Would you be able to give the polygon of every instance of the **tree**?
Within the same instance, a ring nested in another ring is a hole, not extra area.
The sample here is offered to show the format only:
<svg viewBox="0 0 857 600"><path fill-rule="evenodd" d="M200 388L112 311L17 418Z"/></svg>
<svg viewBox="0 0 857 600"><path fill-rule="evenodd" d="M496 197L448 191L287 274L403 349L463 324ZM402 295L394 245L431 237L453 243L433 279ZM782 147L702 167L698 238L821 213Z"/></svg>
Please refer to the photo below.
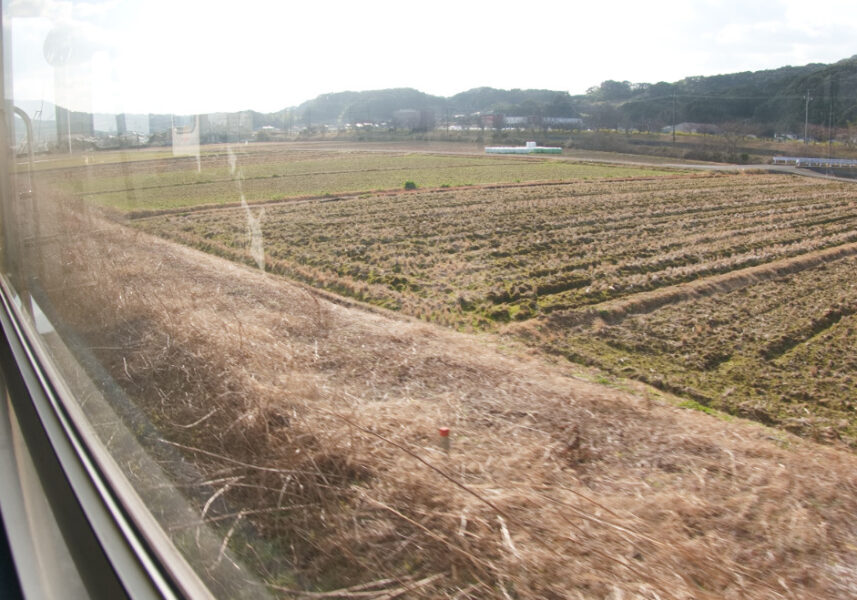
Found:
<svg viewBox="0 0 857 600"><path fill-rule="evenodd" d="M620 123L622 116L620 110L616 107L608 103L597 103L591 108L590 121L596 128L603 129L619 129Z"/></svg>
<svg viewBox="0 0 857 600"><path fill-rule="evenodd" d="M557 93L551 101L545 108L545 116L552 117L577 117L578 115L570 96L566 93Z"/></svg>
<svg viewBox="0 0 857 600"><path fill-rule="evenodd" d="M608 101L619 101L629 99L633 94L630 82L626 81L619 82L614 80L608 80L603 82L596 88L591 88L587 90L587 94L592 96L599 100Z"/></svg>

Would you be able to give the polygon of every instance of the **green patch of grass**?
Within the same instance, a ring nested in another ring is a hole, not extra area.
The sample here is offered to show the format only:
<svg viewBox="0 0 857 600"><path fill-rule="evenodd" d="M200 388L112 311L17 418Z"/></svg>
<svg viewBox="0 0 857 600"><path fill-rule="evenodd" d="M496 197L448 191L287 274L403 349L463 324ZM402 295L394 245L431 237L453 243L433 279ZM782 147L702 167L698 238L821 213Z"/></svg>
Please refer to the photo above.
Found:
<svg viewBox="0 0 857 600"><path fill-rule="evenodd" d="M715 417L725 421L728 421L732 420L732 416L705 405L693 400L684 400L677 405L681 408L696 410Z"/></svg>
<svg viewBox="0 0 857 600"><path fill-rule="evenodd" d="M91 203L125 211L156 210L238 202L242 191L247 202L266 201L273 197L281 198L363 192L373 190L401 189L403 181L419 181L421 187L454 187L464 185L537 181L565 181L669 175L678 172L671 170L515 157L383 153L339 152L304 153L280 151L237 156L241 185L230 169L226 154L213 152L205 156L199 171L195 160L179 159L165 163L152 160L167 158L164 152L131 152L96 155L87 162L79 156L55 159L44 164L59 170L52 182L62 191L74 193Z"/></svg>

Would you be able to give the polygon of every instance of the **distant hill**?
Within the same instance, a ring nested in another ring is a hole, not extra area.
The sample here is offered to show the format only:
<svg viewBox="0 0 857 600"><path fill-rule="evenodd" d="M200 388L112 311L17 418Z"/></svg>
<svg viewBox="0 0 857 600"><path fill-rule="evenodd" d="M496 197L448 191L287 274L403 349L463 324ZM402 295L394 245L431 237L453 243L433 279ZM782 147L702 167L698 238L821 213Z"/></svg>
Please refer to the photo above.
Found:
<svg viewBox="0 0 857 600"><path fill-rule="evenodd" d="M830 65L813 65L814 69L809 69L785 82L781 89L769 100L761 106L755 117L760 120L776 120L777 116L803 108L802 96L808 91L812 98L809 107L809 119L811 123L823 124L831 118L833 125L844 126L857 120L857 55L849 58Z"/></svg>
<svg viewBox="0 0 857 600"><path fill-rule="evenodd" d="M522 89L503 90L486 87L469 90L455 95L448 99L451 110L460 113L487 112L495 111L510 115L536 115L554 117L578 117L579 113L572 97L566 92L547 90Z"/></svg>
<svg viewBox="0 0 857 600"><path fill-rule="evenodd" d="M606 81L588 91L584 100L579 99L599 126L622 126L657 128L672 122L675 109L675 121L719 124L731 122L762 129L800 130L804 122L807 91L810 95L808 123L844 127L857 118L857 55L830 65L816 63L798 67L789 66L776 69L702 77L689 77L674 83L634 84L627 82Z"/></svg>
<svg viewBox="0 0 857 600"><path fill-rule="evenodd" d="M857 119L857 55L833 64L814 63L802 66L710 76L692 76L676 82L642 83L605 81L576 97L556 90L504 90L487 87L474 88L447 98L431 95L409 88L325 94L291 109L296 123L337 125L362 122L391 122L398 110L430 110L439 119L465 114L498 112L506 115L552 117L583 117L587 126L594 127L657 130L675 121L720 124L740 124L746 129L768 134L778 130L801 131L805 115L805 95L810 92L809 123L844 127Z"/></svg>
<svg viewBox="0 0 857 600"><path fill-rule="evenodd" d="M344 92L325 94L303 103L294 109L296 117L301 124L316 124L339 125L347 123L374 122L393 122L396 111L405 110L432 111L438 119L464 114L499 112L511 115L537 115L575 118L578 114L571 96L566 92L546 90L505 90L483 87L459 93L449 98L430 95L411 88L404 88L357 92Z"/></svg>
<svg viewBox="0 0 857 600"><path fill-rule="evenodd" d="M430 95L411 88L392 89L358 92L349 91L322 95L312 100L304 102L295 109L295 114L300 123L304 125L318 124L339 125L350 123L375 122L391 122L397 110L429 110L439 115L444 113L447 99Z"/></svg>

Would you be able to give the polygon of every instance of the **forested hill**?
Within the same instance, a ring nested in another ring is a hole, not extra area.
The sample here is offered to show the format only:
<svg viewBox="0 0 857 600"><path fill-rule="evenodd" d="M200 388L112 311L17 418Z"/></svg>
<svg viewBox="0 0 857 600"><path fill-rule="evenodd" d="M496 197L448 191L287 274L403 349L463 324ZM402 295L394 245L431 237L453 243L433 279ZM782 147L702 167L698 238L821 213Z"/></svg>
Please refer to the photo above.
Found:
<svg viewBox="0 0 857 600"><path fill-rule="evenodd" d="M448 99L449 109L455 113L498 112L510 115L535 115L555 117L579 117L578 106L573 97L566 92L546 90L523 89L503 90L486 87L481 87L462 92L453 96Z"/></svg>
<svg viewBox="0 0 857 600"><path fill-rule="evenodd" d="M703 123L741 122L750 127L798 130L806 115L806 94L809 93L809 124L844 126L857 119L857 55L830 65L816 63L798 67L783 67L778 69L703 77L689 77L674 83L641 84L607 81L589 90L586 96L589 112L607 125L610 121L618 121L621 126L637 126L649 123L654 127L672 122L675 101L676 120Z"/></svg>
<svg viewBox="0 0 857 600"><path fill-rule="evenodd" d="M301 104L295 109L296 117L305 123L328 124L392 121L397 110L431 111L437 119L451 118L459 114L498 112L527 115L544 114L548 116L578 116L572 97L566 92L543 90L505 90L483 87L463 92L449 98L430 95L411 88L402 88L357 92L344 92L325 94Z"/></svg>
<svg viewBox="0 0 857 600"><path fill-rule="evenodd" d="M814 63L803 66L704 77L700 76L689 77L676 82L642 83L606 81L589 89L586 94L574 96L562 91L542 90L503 90L486 87L472 89L447 98L431 95L409 88L325 94L289 110L293 118L302 123L334 125L365 122L392 122L397 111L405 110L430 112L437 121L478 113L500 113L507 116L582 117L588 127L658 129L675 121L718 124L739 123L748 130L758 129L760 133L776 130L798 131L804 123L807 92L810 96L809 119L810 124L844 126L857 119L857 55L833 64Z"/></svg>
<svg viewBox="0 0 857 600"><path fill-rule="evenodd" d="M445 98L430 95L411 88L390 89L358 92L344 92L325 94L301 104L296 110L298 118L307 123L332 124L391 121L395 112L399 110L429 110L439 115L444 112L447 102Z"/></svg>

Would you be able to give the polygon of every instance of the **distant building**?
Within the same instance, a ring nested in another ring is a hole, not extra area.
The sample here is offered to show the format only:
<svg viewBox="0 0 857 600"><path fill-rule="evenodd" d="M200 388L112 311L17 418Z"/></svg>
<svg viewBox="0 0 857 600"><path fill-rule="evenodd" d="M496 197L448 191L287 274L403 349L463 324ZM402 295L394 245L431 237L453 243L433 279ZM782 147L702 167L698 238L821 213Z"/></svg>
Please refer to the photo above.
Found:
<svg viewBox="0 0 857 600"><path fill-rule="evenodd" d="M716 134L720 132L720 128L716 125L708 123L683 122L675 125L675 131L678 133L705 134ZM672 133L672 125L662 128L662 133Z"/></svg>
<svg viewBox="0 0 857 600"><path fill-rule="evenodd" d="M127 133L126 115L124 113L116 115L116 127L117 135L121 136Z"/></svg>
<svg viewBox="0 0 857 600"><path fill-rule="evenodd" d="M57 105L55 109L56 117L56 126L58 143L62 148L69 143L69 139L81 138L94 136L94 121L92 113L71 111Z"/></svg>
<svg viewBox="0 0 857 600"><path fill-rule="evenodd" d="M509 127L526 127L529 123L529 117L523 116L504 116L503 122L504 126Z"/></svg>
<svg viewBox="0 0 857 600"><path fill-rule="evenodd" d="M562 147L552 147L538 146L535 141L527 141L525 146L507 146L485 147L485 152L492 154L562 154Z"/></svg>
<svg viewBox="0 0 857 600"><path fill-rule="evenodd" d="M434 128L434 113L428 110L406 109L400 109L393 112L393 126L397 129L405 129L413 131L427 131Z"/></svg>
<svg viewBox="0 0 857 600"><path fill-rule="evenodd" d="M253 113L249 111L242 112L230 113L221 112L204 114L199 116L200 132L200 139L201 143L236 142L251 138L255 129L254 124Z"/></svg>
<svg viewBox="0 0 857 600"><path fill-rule="evenodd" d="M582 127L583 123L582 119L569 117L542 117L534 115L525 116L515 115L489 114L481 115L481 122L484 127L491 128L514 128L518 129L535 128L572 129L578 129Z"/></svg>
<svg viewBox="0 0 857 600"><path fill-rule="evenodd" d="M545 126L560 129L580 129L583 125L583 121L581 118L563 117L543 117L542 122Z"/></svg>

